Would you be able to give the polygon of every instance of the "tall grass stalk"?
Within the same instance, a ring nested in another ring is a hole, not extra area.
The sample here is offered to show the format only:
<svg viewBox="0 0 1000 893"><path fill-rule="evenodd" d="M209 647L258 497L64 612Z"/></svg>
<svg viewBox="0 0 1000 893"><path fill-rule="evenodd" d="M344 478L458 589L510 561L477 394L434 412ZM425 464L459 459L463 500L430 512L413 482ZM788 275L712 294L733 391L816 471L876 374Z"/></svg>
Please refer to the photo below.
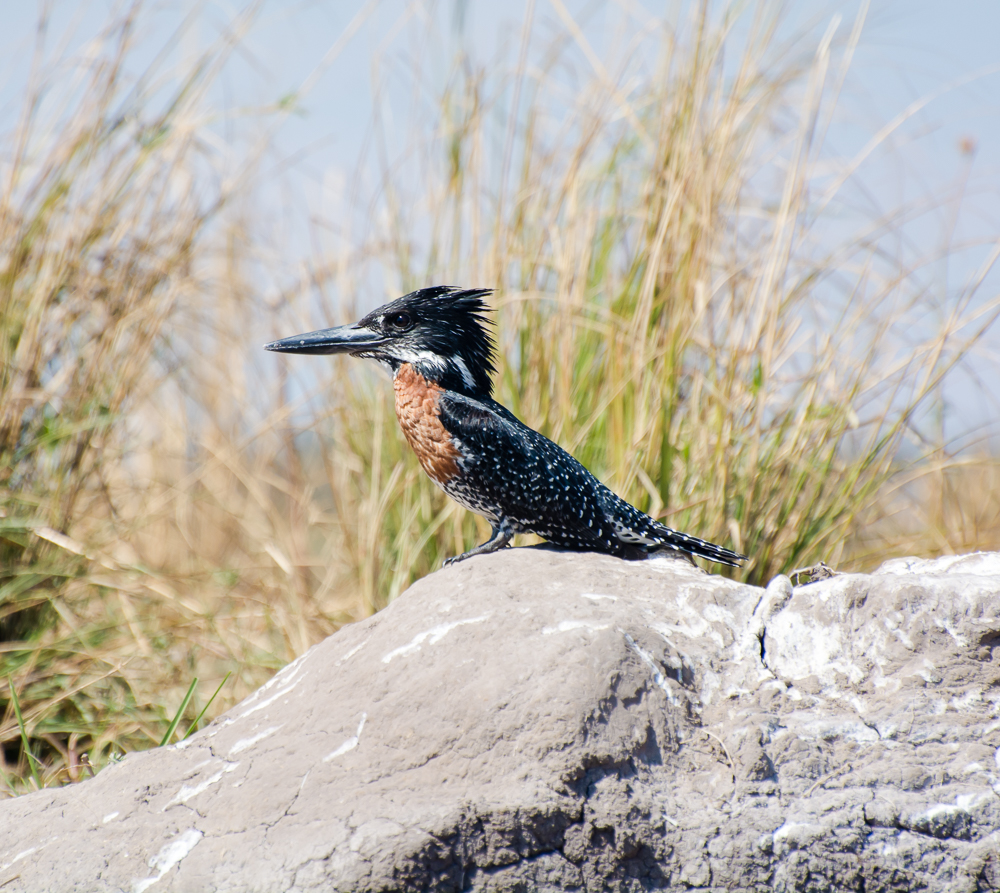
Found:
<svg viewBox="0 0 1000 893"><path fill-rule="evenodd" d="M195 288L203 232L224 206L232 185L220 186L199 134L206 92L234 43L228 38L177 72L155 67L136 78L128 72L143 23L140 4L116 11L104 30L83 47L68 78L64 59L48 60L43 16L21 117L4 142L0 202L0 645L7 691L0 690L0 743L26 728L49 767L48 779L78 778L85 748L95 760L117 739L154 740L167 708L149 685L153 677L176 678L177 668L148 664L156 651L166 651L169 630L152 631L144 615L152 602L179 599L166 580L173 568L146 566L128 540L149 521L142 495L132 486L138 458L132 450L140 414L163 384L170 322ZM35 771L31 750L23 746L10 767L6 748L2 763L17 772ZM15 686L20 687L24 713L17 709Z"/></svg>

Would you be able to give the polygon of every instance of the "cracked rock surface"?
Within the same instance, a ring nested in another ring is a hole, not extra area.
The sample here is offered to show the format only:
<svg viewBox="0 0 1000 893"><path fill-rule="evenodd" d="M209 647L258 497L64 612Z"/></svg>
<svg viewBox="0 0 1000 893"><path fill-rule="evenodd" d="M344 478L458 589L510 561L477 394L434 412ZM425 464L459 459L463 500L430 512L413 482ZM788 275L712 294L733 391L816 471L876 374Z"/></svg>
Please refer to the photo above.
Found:
<svg viewBox="0 0 1000 893"><path fill-rule="evenodd" d="M667 558L631 563L604 556L519 548L472 559L421 580L380 614L341 630L280 672L255 694L181 745L134 754L86 782L0 803L0 891L18 891L465 891L585 890L982 891L1000 888L1000 554L888 562L874 575L846 575L795 588L782 576L763 589L741 585Z"/></svg>

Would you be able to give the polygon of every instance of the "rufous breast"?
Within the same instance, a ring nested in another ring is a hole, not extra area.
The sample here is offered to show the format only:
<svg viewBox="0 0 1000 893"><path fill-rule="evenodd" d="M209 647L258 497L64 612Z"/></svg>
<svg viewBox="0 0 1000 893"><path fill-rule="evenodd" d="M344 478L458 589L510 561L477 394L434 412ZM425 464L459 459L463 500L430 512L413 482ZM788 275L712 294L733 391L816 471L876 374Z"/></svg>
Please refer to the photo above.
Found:
<svg viewBox="0 0 1000 893"><path fill-rule="evenodd" d="M404 363L394 376L395 411L403 433L425 472L438 484L442 486L458 474L461 455L452 437L444 427L440 419L439 399L443 389L438 385L428 380L409 363Z"/></svg>

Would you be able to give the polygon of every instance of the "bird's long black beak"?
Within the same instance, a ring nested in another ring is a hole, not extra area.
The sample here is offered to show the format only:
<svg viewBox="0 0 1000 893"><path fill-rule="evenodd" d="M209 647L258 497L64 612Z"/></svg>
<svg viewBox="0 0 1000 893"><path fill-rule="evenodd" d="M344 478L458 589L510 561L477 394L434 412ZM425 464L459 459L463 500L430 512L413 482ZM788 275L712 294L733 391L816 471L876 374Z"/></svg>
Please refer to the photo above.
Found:
<svg viewBox="0 0 1000 893"><path fill-rule="evenodd" d="M356 325L348 325L315 331L278 340L264 345L264 349L271 351L315 355L362 352L386 343L387 339L370 329Z"/></svg>

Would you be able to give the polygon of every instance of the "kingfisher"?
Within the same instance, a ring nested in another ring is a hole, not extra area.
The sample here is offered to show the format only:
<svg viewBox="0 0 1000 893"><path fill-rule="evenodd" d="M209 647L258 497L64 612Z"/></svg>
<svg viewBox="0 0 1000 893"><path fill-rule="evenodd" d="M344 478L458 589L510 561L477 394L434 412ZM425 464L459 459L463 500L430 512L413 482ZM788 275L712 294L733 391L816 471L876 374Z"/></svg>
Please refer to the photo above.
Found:
<svg viewBox="0 0 1000 893"><path fill-rule="evenodd" d="M640 558L651 552L670 551L737 567L747 556L662 525L612 492L569 453L524 423L491 396L496 348L491 332L490 308L484 299L492 290L437 286L416 290L373 311L355 324L318 330L265 344L268 351L311 355L346 354L378 361L392 373L397 420L426 475L452 499L489 521L493 533L486 542L445 561L445 565L505 548L516 533L533 533L554 544L571 550L600 552L623 558Z"/></svg>

